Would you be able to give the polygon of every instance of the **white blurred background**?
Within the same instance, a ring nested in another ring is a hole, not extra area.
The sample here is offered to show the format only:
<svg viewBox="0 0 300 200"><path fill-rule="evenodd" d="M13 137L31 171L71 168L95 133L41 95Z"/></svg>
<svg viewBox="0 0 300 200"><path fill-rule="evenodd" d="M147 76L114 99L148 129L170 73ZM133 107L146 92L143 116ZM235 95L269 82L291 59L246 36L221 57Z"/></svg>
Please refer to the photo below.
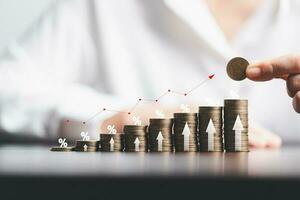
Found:
<svg viewBox="0 0 300 200"><path fill-rule="evenodd" d="M0 0L0 53L4 47L12 41L16 39L26 30L31 26L34 26L34 22L36 21L43 11L47 10L48 7L54 5L58 0L27 0L23 1L17 0Z"/></svg>

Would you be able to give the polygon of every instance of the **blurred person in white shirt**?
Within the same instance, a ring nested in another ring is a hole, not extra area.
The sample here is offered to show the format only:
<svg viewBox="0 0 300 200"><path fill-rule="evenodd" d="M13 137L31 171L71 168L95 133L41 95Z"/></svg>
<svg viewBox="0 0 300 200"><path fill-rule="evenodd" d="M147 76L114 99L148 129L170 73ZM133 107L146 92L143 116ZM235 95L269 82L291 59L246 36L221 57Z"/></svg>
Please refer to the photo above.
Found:
<svg viewBox="0 0 300 200"><path fill-rule="evenodd" d="M226 74L226 64L232 57L241 56L251 61L265 59L299 51L299 37L300 3L292 0L230 0L226 1L218 0L128 0L124 1L114 0L71 0L61 1L49 9L34 26L25 33L23 37L14 42L3 52L0 62L0 128L11 133L30 133L38 137L55 138L62 135L75 139L84 130L97 137L100 124L103 131L108 124L114 124L120 133L123 124L130 123L132 116L140 116L145 125L158 107L155 103L141 103L132 114L109 112L101 112L103 108L128 111L139 98L156 98L169 89L180 91L186 91L206 79L208 75L215 74L214 78L201 86L190 95L183 97L169 95L159 103L159 107L169 114L175 111L181 103L186 103L195 111L196 106L207 104L221 105L224 99L234 93L249 100L250 132L250 145L258 147L278 147L282 144L279 135L285 140L300 140L300 135L295 133L300 131L299 117L290 104L290 98L284 94L285 84L280 80L263 83L254 83L248 80L240 82L231 81ZM83 124L87 119L89 123Z"/></svg>

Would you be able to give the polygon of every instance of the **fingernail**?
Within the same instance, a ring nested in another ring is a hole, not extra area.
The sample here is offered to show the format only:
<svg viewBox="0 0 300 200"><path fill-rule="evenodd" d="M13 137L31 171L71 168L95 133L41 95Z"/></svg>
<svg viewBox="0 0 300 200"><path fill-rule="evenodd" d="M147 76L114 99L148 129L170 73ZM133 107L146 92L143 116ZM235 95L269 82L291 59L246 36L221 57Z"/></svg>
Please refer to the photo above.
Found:
<svg viewBox="0 0 300 200"><path fill-rule="evenodd" d="M252 67L248 67L246 71L246 73L249 78L255 78L260 76L261 74L261 70L260 68L255 66L250 66Z"/></svg>

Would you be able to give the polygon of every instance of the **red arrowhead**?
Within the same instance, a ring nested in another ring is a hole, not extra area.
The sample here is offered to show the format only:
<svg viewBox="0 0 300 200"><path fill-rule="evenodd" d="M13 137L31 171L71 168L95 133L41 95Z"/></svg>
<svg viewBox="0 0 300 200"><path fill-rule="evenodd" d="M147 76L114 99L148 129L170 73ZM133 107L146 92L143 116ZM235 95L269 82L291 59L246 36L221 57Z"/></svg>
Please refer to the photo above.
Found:
<svg viewBox="0 0 300 200"><path fill-rule="evenodd" d="M210 75L209 74L208 78L211 79L216 75L214 74Z"/></svg>

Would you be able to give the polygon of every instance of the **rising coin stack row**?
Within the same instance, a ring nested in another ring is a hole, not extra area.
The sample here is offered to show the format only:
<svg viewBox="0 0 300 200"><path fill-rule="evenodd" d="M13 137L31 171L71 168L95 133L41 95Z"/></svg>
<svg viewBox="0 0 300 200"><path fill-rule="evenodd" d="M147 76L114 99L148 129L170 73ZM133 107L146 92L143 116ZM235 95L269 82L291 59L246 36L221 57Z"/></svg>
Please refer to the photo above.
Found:
<svg viewBox="0 0 300 200"><path fill-rule="evenodd" d="M223 107L205 106L207 107L199 107L199 113L174 113L174 119L150 119L150 123L149 127L140 125L124 125L124 134L100 134L100 146L98 141L84 141L78 140L75 147L71 148L58 147L52 148L52 151L79 151L92 152L100 150L106 152L115 152L119 151L132 152L174 152L195 152L200 150L202 152L223 152L225 147L225 152L245 152L249 151L248 146L248 101L239 99L228 99L224 101L224 115L223 112Z"/></svg>

